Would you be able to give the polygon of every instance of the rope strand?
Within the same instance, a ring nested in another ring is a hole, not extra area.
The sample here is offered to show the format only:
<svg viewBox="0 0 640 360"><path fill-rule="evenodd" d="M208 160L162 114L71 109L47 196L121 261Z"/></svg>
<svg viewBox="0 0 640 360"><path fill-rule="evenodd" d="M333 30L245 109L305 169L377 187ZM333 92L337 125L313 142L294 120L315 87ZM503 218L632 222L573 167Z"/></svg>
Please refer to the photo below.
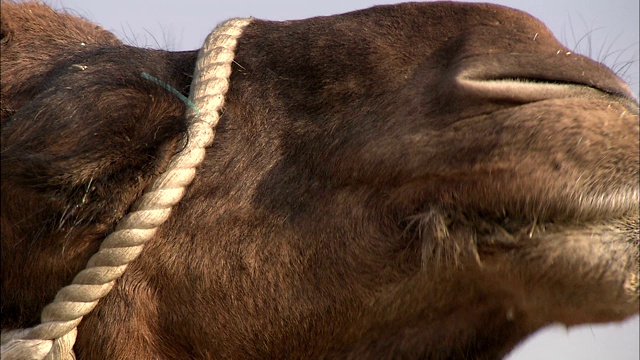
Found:
<svg viewBox="0 0 640 360"><path fill-rule="evenodd" d="M157 229L170 215L172 206L181 200L188 186L195 176L195 170L203 161L206 147L210 146L214 137L214 128L219 120L219 112L224 104L224 97L228 89L234 52L238 38L252 19L232 19L217 27L207 38L203 47L199 52L191 88L190 101L196 106L189 106L186 113L188 124L188 142L185 148L172 158L166 171L154 180L134 206L132 211L119 222L114 232L105 238L98 252L89 259L86 267L73 279L72 284L61 289L52 303L46 306L41 313L41 323L33 328L2 331L1 355L3 359L15 360L30 359L76 359L73 351L79 323L113 287L117 279L121 277L130 262L136 259L143 249L145 243L153 237Z"/></svg>

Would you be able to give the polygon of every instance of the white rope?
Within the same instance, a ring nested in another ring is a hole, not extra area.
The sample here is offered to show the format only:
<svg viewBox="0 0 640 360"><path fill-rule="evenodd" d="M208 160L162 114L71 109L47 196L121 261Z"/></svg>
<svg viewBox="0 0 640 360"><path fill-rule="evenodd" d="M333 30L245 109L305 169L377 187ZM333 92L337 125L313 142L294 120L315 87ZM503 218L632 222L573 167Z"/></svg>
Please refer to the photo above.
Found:
<svg viewBox="0 0 640 360"><path fill-rule="evenodd" d="M146 242L153 237L157 229L169 216L172 208L182 197L195 175L195 169L204 159L206 147L211 145L219 118L219 112L224 104L224 97L228 89L232 63L237 39L251 19L232 19L218 26L207 38L203 47L199 52L191 88L190 98L197 108L187 110L188 128L188 142L184 149L173 157L166 171L154 180L134 206L132 211L119 222L115 230L102 243L99 251L90 258L86 267L73 279L72 284L61 289L55 297L54 301L43 309L41 316L41 324L31 328L6 331L2 331L1 354L2 360L53 359L76 359L73 351L78 325L81 321L113 287L116 280L121 277L130 262L140 254Z"/></svg>

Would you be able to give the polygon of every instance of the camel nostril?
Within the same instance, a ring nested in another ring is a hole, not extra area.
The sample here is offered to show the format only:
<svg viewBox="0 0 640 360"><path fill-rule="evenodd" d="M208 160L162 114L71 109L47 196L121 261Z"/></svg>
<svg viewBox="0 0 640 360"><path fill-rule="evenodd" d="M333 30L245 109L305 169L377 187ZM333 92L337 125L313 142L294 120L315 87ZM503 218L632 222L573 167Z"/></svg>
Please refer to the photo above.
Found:
<svg viewBox="0 0 640 360"><path fill-rule="evenodd" d="M525 103L556 98L577 97L602 98L608 97L636 104L628 106L632 111L637 107L638 99L629 86L606 67L580 55L560 56L547 53L531 53L527 54L490 55L468 58L459 62L455 69L455 83L462 94L476 96L482 99L509 101Z"/></svg>
<svg viewBox="0 0 640 360"><path fill-rule="evenodd" d="M460 88L464 93L476 96L485 99L500 100L518 103L526 103L554 99L573 97L604 98L608 95L600 90L579 84L565 82L543 81L536 79L515 78L511 79L483 80L476 80L465 78L460 78L457 82Z"/></svg>

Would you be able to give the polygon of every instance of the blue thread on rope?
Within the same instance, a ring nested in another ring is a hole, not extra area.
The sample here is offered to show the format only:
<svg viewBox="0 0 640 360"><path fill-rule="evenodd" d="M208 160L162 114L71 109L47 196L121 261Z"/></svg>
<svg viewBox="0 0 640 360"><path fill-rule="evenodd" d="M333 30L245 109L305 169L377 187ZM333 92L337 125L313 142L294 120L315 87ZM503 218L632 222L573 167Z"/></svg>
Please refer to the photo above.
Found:
<svg viewBox="0 0 640 360"><path fill-rule="evenodd" d="M142 78L149 80L161 86L175 95L181 100L188 106L198 114L199 114L199 110L193 102L189 99L183 95L176 89L167 83L145 72L141 73Z"/></svg>

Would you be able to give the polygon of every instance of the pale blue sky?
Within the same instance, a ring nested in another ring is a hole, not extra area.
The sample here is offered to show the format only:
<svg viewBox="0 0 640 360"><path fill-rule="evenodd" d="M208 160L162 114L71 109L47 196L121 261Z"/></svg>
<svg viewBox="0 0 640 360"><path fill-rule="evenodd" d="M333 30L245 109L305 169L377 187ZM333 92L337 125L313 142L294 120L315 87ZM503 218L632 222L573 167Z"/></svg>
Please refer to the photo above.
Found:
<svg viewBox="0 0 640 360"><path fill-rule="evenodd" d="M228 18L249 16L274 20L296 19L321 15L329 15L381 4L399 2L382 0L330 1L273 0L269 1L245 0L223 1L188 0L178 1L119 0L103 1L69 0L45 0L57 8L66 8L79 15L98 23L133 45L174 50L196 49L200 47L205 37L216 24ZM561 41L574 50L602 61L615 70L620 70L620 76L631 85L637 96L639 92L639 54L640 12L638 0L521 0L497 0L492 2L517 8L526 11L545 22ZM569 330L559 326L544 330L528 340L509 356L509 360L640 360L640 324L637 316L621 324L585 326Z"/></svg>

